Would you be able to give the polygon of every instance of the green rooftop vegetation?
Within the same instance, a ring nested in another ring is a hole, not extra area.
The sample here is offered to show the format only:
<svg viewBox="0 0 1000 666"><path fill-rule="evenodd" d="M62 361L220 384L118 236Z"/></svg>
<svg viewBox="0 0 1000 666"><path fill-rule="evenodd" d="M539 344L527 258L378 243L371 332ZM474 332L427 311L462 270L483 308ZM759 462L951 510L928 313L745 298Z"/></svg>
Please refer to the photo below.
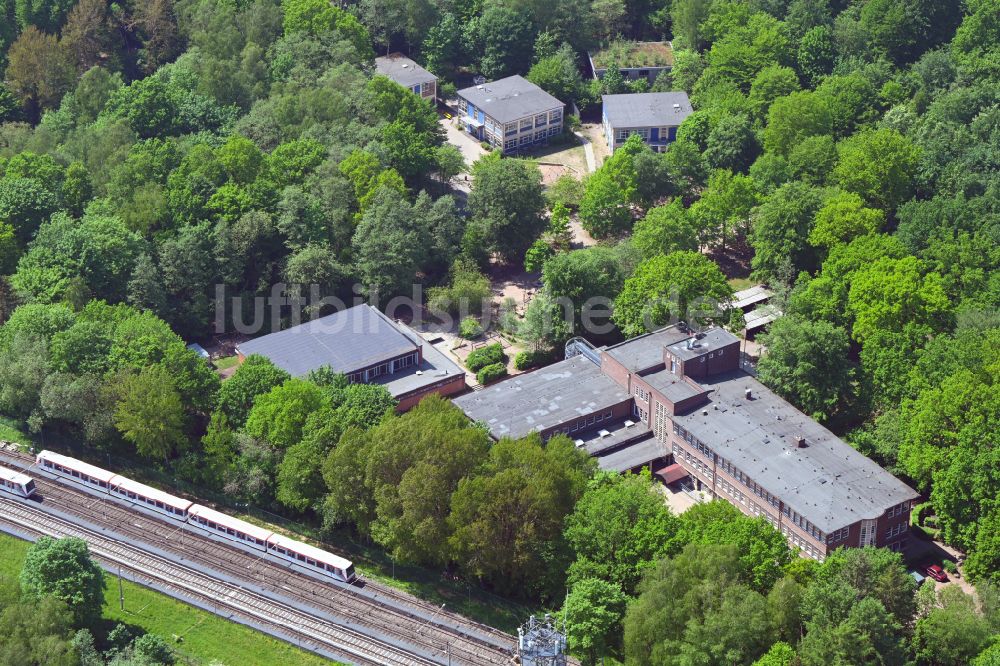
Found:
<svg viewBox="0 0 1000 666"><path fill-rule="evenodd" d="M657 67L672 66L674 61L673 51L669 42L643 42L615 41L602 48L591 57L595 68L607 68L609 64L614 63L621 67Z"/></svg>

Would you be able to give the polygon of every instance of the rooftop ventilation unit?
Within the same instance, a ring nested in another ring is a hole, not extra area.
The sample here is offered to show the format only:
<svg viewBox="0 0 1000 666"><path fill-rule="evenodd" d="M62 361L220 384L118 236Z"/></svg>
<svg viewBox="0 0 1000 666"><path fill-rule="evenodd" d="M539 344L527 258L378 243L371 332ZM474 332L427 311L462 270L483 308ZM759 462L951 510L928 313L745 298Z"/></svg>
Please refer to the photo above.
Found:
<svg viewBox="0 0 1000 666"><path fill-rule="evenodd" d="M575 442L575 446L578 448L582 448L584 445L584 440L580 439L576 439Z"/></svg>
<svg viewBox="0 0 1000 666"><path fill-rule="evenodd" d="M806 439L802 436L797 436L795 439L796 446L799 448L806 448L807 446Z"/></svg>
<svg viewBox="0 0 1000 666"><path fill-rule="evenodd" d="M745 399L748 400L752 400L752 389L746 387L745 392Z"/></svg>
<svg viewBox="0 0 1000 666"><path fill-rule="evenodd" d="M674 103L673 106L673 107L675 110L679 110L681 107L682 106L678 103Z"/></svg>
<svg viewBox="0 0 1000 666"><path fill-rule="evenodd" d="M631 428L635 426L635 422L631 420L627 420L623 423L626 429Z"/></svg>
<svg viewBox="0 0 1000 666"><path fill-rule="evenodd" d="M605 429L601 429L598 434L601 439L608 437L611 433Z"/></svg>
<svg viewBox="0 0 1000 666"><path fill-rule="evenodd" d="M702 410L702 414L703 416L707 416L708 414L708 409L706 408Z"/></svg>

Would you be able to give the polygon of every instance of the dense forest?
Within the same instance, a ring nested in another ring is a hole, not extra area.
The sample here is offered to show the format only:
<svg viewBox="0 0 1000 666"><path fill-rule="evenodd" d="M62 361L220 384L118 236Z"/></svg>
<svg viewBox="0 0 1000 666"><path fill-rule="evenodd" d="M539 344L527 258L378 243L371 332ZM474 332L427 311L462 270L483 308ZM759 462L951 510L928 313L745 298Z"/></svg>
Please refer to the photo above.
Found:
<svg viewBox="0 0 1000 666"><path fill-rule="evenodd" d="M343 9L321 0L0 0L0 411L34 432L76 443L92 455L138 457L182 480L329 527L348 527L404 561L446 570L500 592L564 608L573 651L590 664L607 657L637 664L998 664L1000 556L1000 316L1000 3L995 0L453 0L364 0ZM899 555L872 549L837 553L819 565L796 558L772 527L716 502L672 516L646 477L602 474L564 438L494 442L446 401L431 399L401 417L381 386L350 385L328 371L294 379L262 358L250 358L224 383L187 345L253 319L255 299L269 297L273 284L314 285L319 296L388 298L428 286L431 300L489 295L488 270L502 263L541 271L544 286L521 317L502 315L497 325L531 345L539 362L582 327L579 310L566 322L552 316L559 299L608 298L617 337L639 334L649 314L656 324L687 316L742 327L719 312L693 312L692 303L731 296L730 277L748 275L775 288L784 314L763 338L760 380L924 493L941 540L969 554L964 568L978 595L914 587ZM523 75L593 118L604 92L685 90L695 108L666 154L655 154L634 138L581 182L569 176L544 189L534 162L490 155L469 166L445 139L435 109L374 71L374 55L401 49L442 77L444 92L482 76ZM651 84L588 76L585 52L621 39L671 39L674 67ZM44 602L4 592L4 624ZM570 220L601 241L593 248L570 250ZM50 612L62 637L77 627L58 607ZM467 199L448 182L468 169L472 184ZM226 307L222 331L215 324L220 292Z"/></svg>

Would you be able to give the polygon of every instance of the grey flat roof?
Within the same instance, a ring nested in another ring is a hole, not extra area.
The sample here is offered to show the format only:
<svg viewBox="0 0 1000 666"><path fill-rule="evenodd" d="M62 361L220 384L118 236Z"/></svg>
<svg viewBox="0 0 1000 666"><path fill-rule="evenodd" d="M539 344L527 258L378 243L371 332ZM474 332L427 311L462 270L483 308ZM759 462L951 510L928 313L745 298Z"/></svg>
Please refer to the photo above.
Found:
<svg viewBox="0 0 1000 666"><path fill-rule="evenodd" d="M702 379L701 384L712 391L709 404L684 415L675 415L673 420L822 531L828 533L862 519L875 519L891 507L919 496L911 488L742 371ZM796 447L795 437L805 437L807 447ZM746 388L751 388L752 400L745 400Z"/></svg>
<svg viewBox="0 0 1000 666"><path fill-rule="evenodd" d="M409 337L422 347L422 360L420 364L399 370L393 374L379 377L374 381L384 385L394 397L399 397L432 385L442 381L449 377L460 375L464 376L463 370L445 354L426 341L419 338L418 334L404 325L400 324L400 329Z"/></svg>
<svg viewBox="0 0 1000 666"><path fill-rule="evenodd" d="M597 458L600 469L618 471L626 471L639 466L666 455L667 451L665 446L650 434L648 438L634 443Z"/></svg>
<svg viewBox="0 0 1000 666"><path fill-rule="evenodd" d="M370 366L417 349L419 343L402 332L398 325L374 307L360 305L239 344L237 349L242 355L261 354L294 376L300 376L324 366L329 366L336 372L347 373Z"/></svg>
<svg viewBox="0 0 1000 666"><path fill-rule="evenodd" d="M603 96L603 113L613 128L624 128L678 126L694 111L686 93L682 91L674 92L649 93L612 94Z"/></svg>
<svg viewBox="0 0 1000 666"><path fill-rule="evenodd" d="M376 71L405 87L409 87L436 79L437 77L409 58L399 53L393 53L386 56L375 58Z"/></svg>
<svg viewBox="0 0 1000 666"><path fill-rule="evenodd" d="M639 421L635 416L628 418L621 418L611 422L602 422L581 433L567 433L570 438L583 441L585 450L591 455L596 456L603 455L607 452L620 448L625 444L638 439L643 439L652 432L647 425ZM604 437L599 436L602 430L610 433ZM633 425L626 427L626 421L631 421Z"/></svg>
<svg viewBox="0 0 1000 666"><path fill-rule="evenodd" d="M639 372L664 363L663 357L664 347L686 339L691 336L676 326L670 326L648 333L644 334L620 343L604 348L605 352L633 372Z"/></svg>
<svg viewBox="0 0 1000 666"><path fill-rule="evenodd" d="M705 393L704 389L698 388L693 380L685 380L680 374L672 373L665 368L640 377L674 404L681 401Z"/></svg>
<svg viewBox="0 0 1000 666"><path fill-rule="evenodd" d="M537 370L512 377L487 388L456 398L453 402L460 407L470 419L487 423L494 438L508 437L519 438L532 432L545 430L577 417L604 410L628 400L629 395L609 378L602 374L596 365L582 356L577 356Z"/></svg>
<svg viewBox="0 0 1000 666"><path fill-rule="evenodd" d="M739 341L737 337L723 328L714 328L700 334L691 341L691 348L687 348L689 344L685 341L678 342L669 346L671 352L678 357L685 360L696 358L704 354L718 349Z"/></svg>
<svg viewBox="0 0 1000 666"><path fill-rule="evenodd" d="M528 116L562 107L563 103L536 85L520 76L516 75L478 86L474 86L458 91L458 94L496 120L505 123Z"/></svg>

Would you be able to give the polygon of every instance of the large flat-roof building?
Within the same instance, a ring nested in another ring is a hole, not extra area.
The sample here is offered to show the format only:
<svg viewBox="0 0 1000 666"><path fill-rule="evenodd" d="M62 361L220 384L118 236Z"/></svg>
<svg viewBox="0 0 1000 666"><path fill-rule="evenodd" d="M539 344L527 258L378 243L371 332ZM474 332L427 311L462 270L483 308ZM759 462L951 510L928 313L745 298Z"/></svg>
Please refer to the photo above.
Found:
<svg viewBox="0 0 1000 666"><path fill-rule="evenodd" d="M669 144L676 140L677 129L684 120L694 112L686 92L676 92L617 94L603 95L602 121L609 149L612 153L634 134L640 135L645 143L654 151L663 152Z"/></svg>
<svg viewBox="0 0 1000 666"><path fill-rule="evenodd" d="M437 77L409 58L400 53L396 52L385 56L375 58L376 72L389 78L424 99L436 105L437 95Z"/></svg>
<svg viewBox="0 0 1000 666"><path fill-rule="evenodd" d="M352 307L290 328L253 339L238 345L237 352L241 360L252 354L262 355L294 376L303 376L324 366L345 375L351 383L382 383L399 402L399 411L409 410L428 394L452 395L466 389L464 372L444 354L403 323L391 319L377 309L366 304Z"/></svg>
<svg viewBox="0 0 1000 666"><path fill-rule="evenodd" d="M917 493L756 380L741 368L739 339L721 328L697 334L680 324L597 350L577 340L568 348L578 353L555 364L454 400L470 418L485 422L494 438L538 432L544 438L563 432L596 457L602 468L626 470L650 464L671 480L687 479L689 484L730 502L747 514L766 518L806 555L821 560L835 547L885 546L899 550L907 544L909 512Z"/></svg>
<svg viewBox="0 0 1000 666"><path fill-rule="evenodd" d="M541 88L520 76L515 75L503 79L474 86L458 91L460 121L464 129L478 140L487 142L505 153L528 150L535 145L543 143L562 132L564 104Z"/></svg>

